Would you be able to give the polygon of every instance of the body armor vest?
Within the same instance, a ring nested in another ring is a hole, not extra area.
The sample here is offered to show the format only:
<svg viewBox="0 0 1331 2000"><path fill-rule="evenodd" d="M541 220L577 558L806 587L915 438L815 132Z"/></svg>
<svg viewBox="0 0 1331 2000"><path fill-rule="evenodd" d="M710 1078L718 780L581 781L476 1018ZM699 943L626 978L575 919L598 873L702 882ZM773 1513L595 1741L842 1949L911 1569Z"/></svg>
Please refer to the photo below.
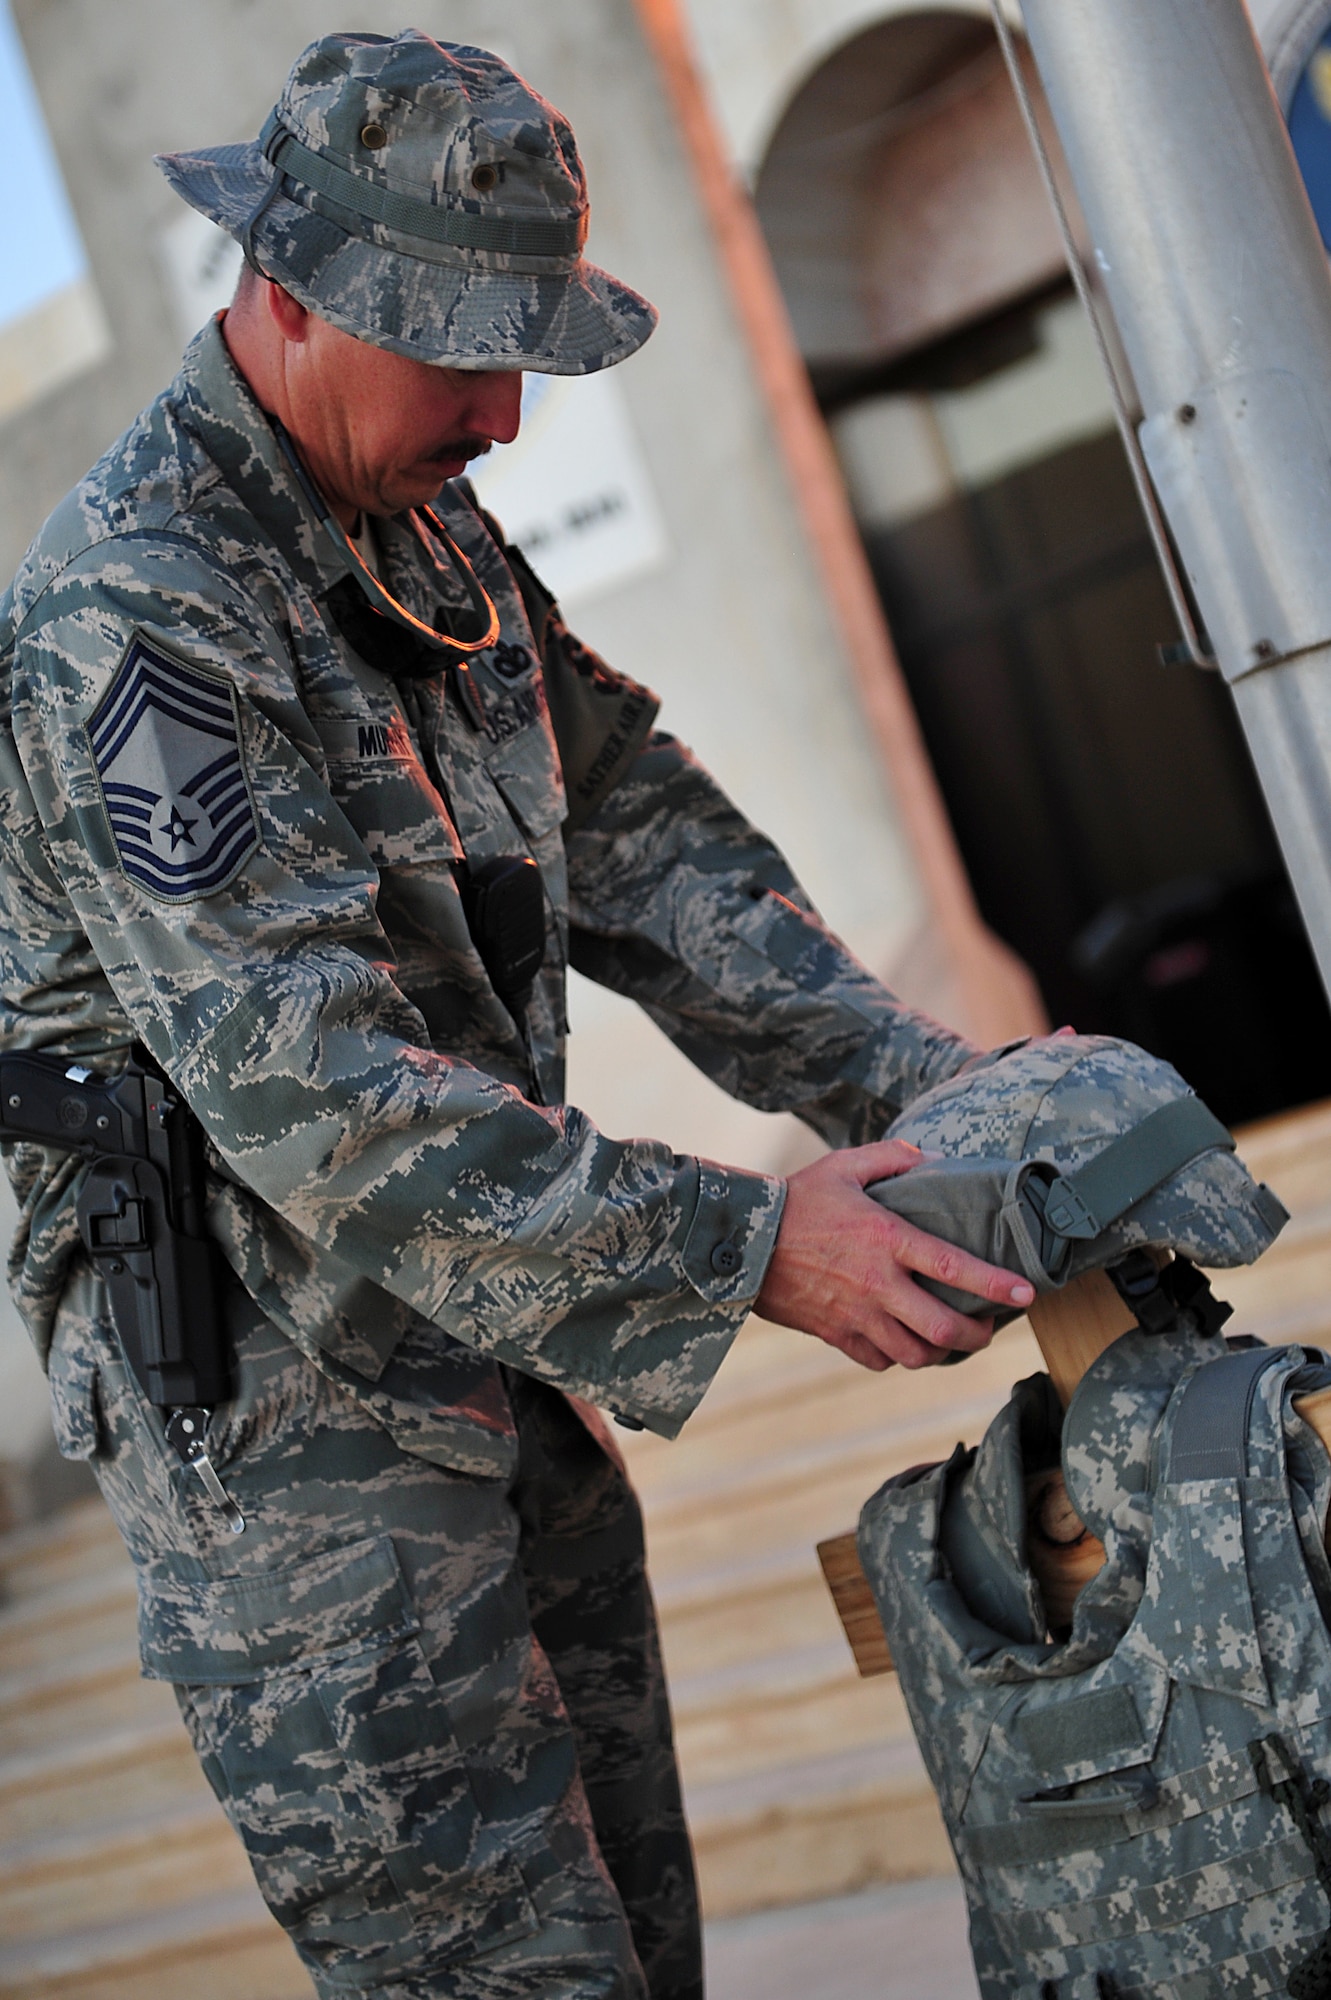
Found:
<svg viewBox="0 0 1331 2000"><path fill-rule="evenodd" d="M941 1804L969 1901L972 1946L983 2000L1214 2000L1214 1996L1331 1996L1331 1826L1321 1814L1331 1790L1331 1571L1322 1537L1331 1483L1326 1450L1293 1408L1293 1398L1331 1383L1327 1356L1297 1347L1225 1346L1181 1323L1163 1334L1129 1333L1097 1360L1062 1416L1045 1375L1019 1383L978 1449L889 1481L862 1512L859 1541L924 1759ZM1061 1460L1071 1504L1106 1549L1106 1564L1078 1596L1071 1631L1051 1636L1026 1556L1026 1483Z"/></svg>

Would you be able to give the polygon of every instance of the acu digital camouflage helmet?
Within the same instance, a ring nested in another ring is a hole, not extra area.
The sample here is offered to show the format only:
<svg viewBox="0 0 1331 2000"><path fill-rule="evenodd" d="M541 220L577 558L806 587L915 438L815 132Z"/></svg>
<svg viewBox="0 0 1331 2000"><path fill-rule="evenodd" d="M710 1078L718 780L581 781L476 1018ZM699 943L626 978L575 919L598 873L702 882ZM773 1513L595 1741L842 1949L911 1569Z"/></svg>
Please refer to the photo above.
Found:
<svg viewBox="0 0 1331 2000"><path fill-rule="evenodd" d="M356 338L419 360L455 367L582 375L622 360L644 343L657 319L645 299L583 258L588 206L584 173L569 123L498 57L477 48L435 42L415 29L391 38L351 32L325 36L299 56L257 142L159 156L158 163L180 196L241 242L251 263L321 317Z"/></svg>
<svg viewBox="0 0 1331 2000"><path fill-rule="evenodd" d="M1235 1156L1233 1139L1170 1066L1128 1042L1100 1036L1055 1036L1031 1041L978 1059L915 1100L884 1136L912 1142L930 1158L908 1173L870 1186L871 1197L921 1228L1027 1278L1040 1293L1055 1290L1085 1271L1114 1264L1138 1247L1164 1247L1207 1267L1251 1264L1266 1250L1289 1216L1279 1201ZM963 1311L988 1316L994 1308L970 1294L928 1285Z"/></svg>

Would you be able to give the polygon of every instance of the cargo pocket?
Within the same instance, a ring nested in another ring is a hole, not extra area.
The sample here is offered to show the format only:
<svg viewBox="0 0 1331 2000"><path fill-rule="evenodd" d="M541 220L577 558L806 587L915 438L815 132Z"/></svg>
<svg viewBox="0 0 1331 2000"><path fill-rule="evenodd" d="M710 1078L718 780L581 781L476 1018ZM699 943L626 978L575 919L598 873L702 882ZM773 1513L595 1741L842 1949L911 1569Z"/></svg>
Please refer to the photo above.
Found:
<svg viewBox="0 0 1331 2000"><path fill-rule="evenodd" d="M73 1460L90 1460L103 1450L104 1431L99 1398L99 1372L95 1338L90 1329L80 1325L74 1328L60 1327L51 1349L48 1364L52 1422L57 1447L62 1457Z"/></svg>
<svg viewBox="0 0 1331 2000"><path fill-rule="evenodd" d="M1168 1705L1169 1679L1165 1673L1144 1665L1132 1682L1102 1676L1088 1687L1072 1679L1049 1679L1024 1689L999 1716L976 1773L966 1816L968 1830L979 1821L1001 1816L1008 1825L1060 1823L1065 1844L1072 1845L1079 1825L1141 1809L1153 1799L1155 1785L1150 1773Z"/></svg>
<svg viewBox="0 0 1331 2000"><path fill-rule="evenodd" d="M1152 1769L1168 1703L1169 1679L1164 1673L1144 1667L1131 1683L1102 1675L1088 1687L1066 1679L1047 1680L1020 1691L997 1718L974 1777L956 1842L962 1859L988 1881L986 1893L994 1922L1002 1931L1023 1898L1024 1872L1077 1855L1106 1855L1134 1836L1159 1802L1159 1788Z"/></svg>
<svg viewBox="0 0 1331 2000"><path fill-rule="evenodd" d="M389 1537L361 1542L269 1574L198 1583L158 1572L140 1576L140 1642L144 1673L183 1685L203 1743L205 1767L244 1843L264 1898L326 1986L356 1990L393 1978L402 1966L442 1962L529 1935L539 1927L519 1868L479 1805L442 1694L418 1641L419 1625Z"/></svg>
<svg viewBox="0 0 1331 2000"><path fill-rule="evenodd" d="M528 838L534 842L561 826L568 810L562 779L551 739L542 727L530 727L504 743L485 759L489 776Z"/></svg>

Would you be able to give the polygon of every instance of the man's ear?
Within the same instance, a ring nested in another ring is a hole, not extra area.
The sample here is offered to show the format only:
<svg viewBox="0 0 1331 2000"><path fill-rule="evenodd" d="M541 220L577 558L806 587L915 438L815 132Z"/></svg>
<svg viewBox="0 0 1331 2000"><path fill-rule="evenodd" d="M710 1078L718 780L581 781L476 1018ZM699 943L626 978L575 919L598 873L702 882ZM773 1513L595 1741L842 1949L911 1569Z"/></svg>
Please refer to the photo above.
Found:
<svg viewBox="0 0 1331 2000"><path fill-rule="evenodd" d="M274 281L265 278L262 282L269 314L278 332L285 341L295 344L303 344L308 337L311 314L295 297Z"/></svg>

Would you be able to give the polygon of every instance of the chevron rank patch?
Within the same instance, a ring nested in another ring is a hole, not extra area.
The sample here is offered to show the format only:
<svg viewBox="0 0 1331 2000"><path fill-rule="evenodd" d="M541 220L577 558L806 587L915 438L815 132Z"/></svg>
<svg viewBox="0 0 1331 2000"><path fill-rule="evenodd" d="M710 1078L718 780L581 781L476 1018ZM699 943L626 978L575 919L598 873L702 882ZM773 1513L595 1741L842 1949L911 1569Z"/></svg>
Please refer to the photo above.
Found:
<svg viewBox="0 0 1331 2000"><path fill-rule="evenodd" d="M243 760L235 690L226 678L174 657L136 633L113 680L89 720L88 734L110 826L123 872L155 898L170 902L191 901L216 891L230 881L258 844L258 825Z"/></svg>

